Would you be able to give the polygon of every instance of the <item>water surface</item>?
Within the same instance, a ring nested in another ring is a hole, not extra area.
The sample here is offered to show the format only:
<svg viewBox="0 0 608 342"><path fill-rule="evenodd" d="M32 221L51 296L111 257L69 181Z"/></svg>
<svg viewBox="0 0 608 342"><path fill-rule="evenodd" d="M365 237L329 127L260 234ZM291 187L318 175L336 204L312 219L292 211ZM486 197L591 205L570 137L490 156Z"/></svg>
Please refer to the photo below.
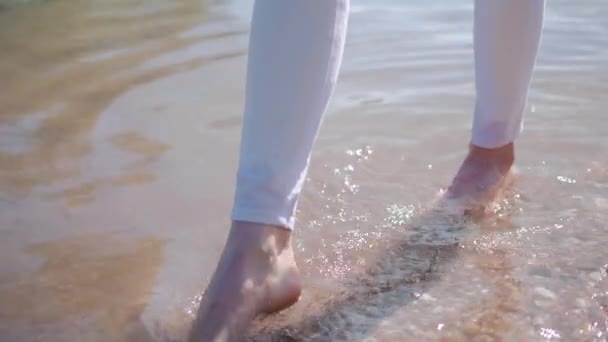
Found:
<svg viewBox="0 0 608 342"><path fill-rule="evenodd" d="M526 116L526 129L517 146L518 178L509 196L494 207L496 214L483 222L468 222L438 215L429 204L439 189L447 185L466 152L473 100L472 39L472 2L451 0L424 2L353 0L347 45L340 81L315 148L309 179L300 203L295 244L305 283L303 299L289 311L256 322L250 337L253 341L415 341L526 340L605 341L608 330L608 250L608 127L606 123L608 80L608 2L552 0L548 4L543 40ZM249 1L55 0L0 10L0 240L0 341L126 341L179 340L184 338L198 294L210 278L227 232L240 129L248 29L251 11Z"/></svg>

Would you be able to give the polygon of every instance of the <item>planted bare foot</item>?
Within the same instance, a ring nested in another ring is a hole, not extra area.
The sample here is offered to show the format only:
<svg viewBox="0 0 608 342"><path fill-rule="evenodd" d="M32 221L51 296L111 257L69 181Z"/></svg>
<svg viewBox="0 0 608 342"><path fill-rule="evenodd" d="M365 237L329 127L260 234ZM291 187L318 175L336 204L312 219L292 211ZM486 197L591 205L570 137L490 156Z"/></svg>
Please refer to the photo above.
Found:
<svg viewBox="0 0 608 342"><path fill-rule="evenodd" d="M514 145L511 143L504 146L493 149L482 148L471 144L469 152L453 180L450 186L442 197L442 203L447 206L449 210L456 210L461 213L474 215L475 216L483 214L487 205L498 198L502 192L512 181L512 172L514 160Z"/></svg>
<svg viewBox="0 0 608 342"><path fill-rule="evenodd" d="M225 247L216 271L203 297L189 337L189 342L211 342L240 341L246 333L248 327L256 316L275 312L291 306L298 300L301 292L301 284L299 272L296 265L291 244L291 232L283 228L254 223L234 222Z"/></svg>

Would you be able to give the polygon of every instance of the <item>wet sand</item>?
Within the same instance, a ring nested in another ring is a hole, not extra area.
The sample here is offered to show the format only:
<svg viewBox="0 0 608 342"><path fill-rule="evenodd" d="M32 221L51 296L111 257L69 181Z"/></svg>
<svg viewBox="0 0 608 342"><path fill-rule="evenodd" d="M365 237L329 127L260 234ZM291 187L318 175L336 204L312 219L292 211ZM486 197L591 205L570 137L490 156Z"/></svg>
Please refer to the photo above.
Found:
<svg viewBox="0 0 608 342"><path fill-rule="evenodd" d="M608 332L608 233L608 127L605 123L608 85L608 4L599 0L549 0L542 45L526 115L526 128L517 146L518 178L508 196L494 207L495 215L478 223L441 216L428 206L439 189L447 185L466 152L473 99L472 40L472 1L444 0L427 5L393 0L353 1L348 40L340 81L317 143L306 189L300 203L295 244L306 287L301 301L288 311L257 321L249 338L254 341L427 341L535 341L560 339L567 341L604 341ZM227 233L240 130L250 5L248 1L91 1L58 0L21 5L0 12L0 208L0 341L159 341L183 340L199 293L207 285Z"/></svg>

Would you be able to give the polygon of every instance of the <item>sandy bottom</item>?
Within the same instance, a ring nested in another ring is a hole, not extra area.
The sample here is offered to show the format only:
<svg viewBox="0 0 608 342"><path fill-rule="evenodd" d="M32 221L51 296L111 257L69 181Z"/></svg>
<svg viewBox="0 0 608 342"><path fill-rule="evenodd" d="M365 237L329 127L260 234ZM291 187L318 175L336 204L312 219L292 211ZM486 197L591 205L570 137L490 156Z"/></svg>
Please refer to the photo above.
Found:
<svg viewBox="0 0 608 342"><path fill-rule="evenodd" d="M608 3L601 0L549 0L542 46L526 116L526 129L517 146L518 177L508 196L494 207L494 216L482 222L469 222L439 215L430 204L438 190L447 185L466 152L473 100L472 39L472 1L445 0L421 3L390 0L353 0L350 27L341 79L315 149L309 179L300 203L296 242L297 257L304 274L305 290L302 300L290 310L255 322L251 341L542 341L606 341L608 332L608 233L608 126L606 122L608 103ZM240 129L250 1L56 0L0 9L0 76L3 86L0 99L0 341L167 341L183 339L196 306L197 296L206 285L217 261L228 227Z"/></svg>

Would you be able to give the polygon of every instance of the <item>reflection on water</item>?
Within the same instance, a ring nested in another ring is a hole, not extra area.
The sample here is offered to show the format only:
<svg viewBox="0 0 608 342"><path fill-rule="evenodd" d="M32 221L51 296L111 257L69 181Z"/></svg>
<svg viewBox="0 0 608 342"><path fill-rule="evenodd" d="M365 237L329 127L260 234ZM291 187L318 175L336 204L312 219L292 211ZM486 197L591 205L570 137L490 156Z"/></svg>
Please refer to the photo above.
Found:
<svg viewBox="0 0 608 342"><path fill-rule="evenodd" d="M0 94L2 109L0 124L8 126L17 124L26 115L43 114L26 130L6 128L12 135L25 135L31 145L19 153L0 151L0 189L18 194L74 176L78 171L75 167L66 165L92 153L92 147L88 138L102 112L120 95L139 84L150 82L176 72L198 67L219 56L195 58L180 64L172 64L145 71L133 70L139 65L169 51L184 48L207 37L180 38L176 34L205 19L206 12L203 3L196 1L176 1L169 5L159 1L142 2L138 1L86 2L58 1L53 3L20 8L0 14L0 43L3 47L3 61L0 65L0 76L11 89ZM107 51L119 51L113 55Z"/></svg>
<svg viewBox="0 0 608 342"><path fill-rule="evenodd" d="M146 330L134 331L133 322L141 315L153 288L157 271L161 262L163 242L155 239L144 239L132 245L108 236L88 236L38 244L28 248L28 253L44 260L41 267L34 274L23 277L18 276L16 281L0 290L0 301L3 305L0 309L0 331L19 330L26 332L35 331L35 327L45 327L55 333L61 333L61 329L53 328L54 323L70 321L80 329L85 329L84 334L85 339L89 339L96 333L101 333L112 340L134 333L140 334ZM9 340L10 333L2 339Z"/></svg>
<svg viewBox="0 0 608 342"><path fill-rule="evenodd" d="M446 185L465 153L473 97L471 35L472 1L442 0L431 4L393 0L352 0L350 27L341 79L315 150L308 182L300 202L295 244L306 287L301 301L294 308L256 322L250 340L349 340L390 341L413 340L566 340L605 341L608 331L607 233L608 211L608 126L604 125L608 79L608 5L601 0L549 1L541 51L524 132L518 146L519 176L511 193L495 206L495 214L483 222L469 222L444 215L428 205L439 188ZM0 260L0 340L95 341L180 340L188 327L193 299L208 282L225 237L238 147L250 2L243 0L217 1L52 0L0 10L0 78L5 86L0 94Z"/></svg>

